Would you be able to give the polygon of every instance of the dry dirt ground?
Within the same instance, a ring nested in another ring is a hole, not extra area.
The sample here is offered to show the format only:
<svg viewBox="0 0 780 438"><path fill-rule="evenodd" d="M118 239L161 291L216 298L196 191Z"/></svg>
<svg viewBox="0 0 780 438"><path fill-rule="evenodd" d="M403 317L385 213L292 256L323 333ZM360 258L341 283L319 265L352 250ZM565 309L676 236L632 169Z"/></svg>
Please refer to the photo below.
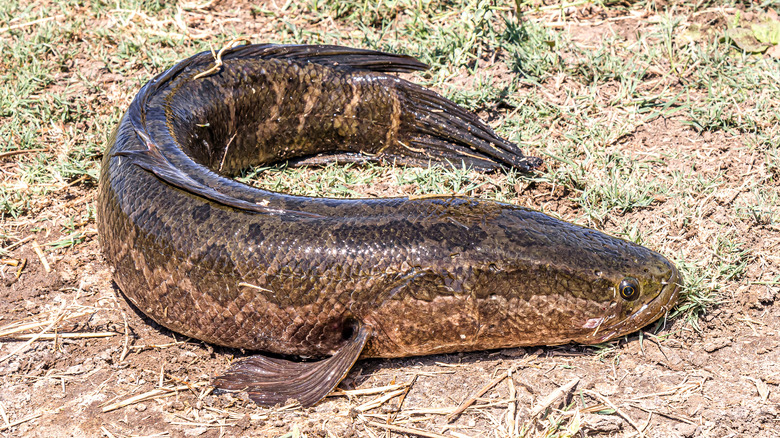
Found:
<svg viewBox="0 0 780 438"><path fill-rule="evenodd" d="M18 266L2 265L4 279L0 287L0 322L3 338L0 349L0 435L18 437L106 437L155 436L190 437L509 436L525 429L530 436L543 435L554 424L561 424L560 434L668 437L780 436L780 304L777 281L780 262L775 249L780 241L777 224L753 224L735 220L731 210L745 194L744 183L766 171L766 156L746 146L743 137L722 132L699 133L673 117L656 119L631 131L613 146L636 158L654 154L665 158L661 173L719 175L722 186L713 196L694 197L699 216L688 222L668 220L684 200L660 199L650 207L625 214L640 229L664 228L663 242L652 242L657 249L704 263L714 263L713 241L725 228L736 232L743 249L752 253L744 273L720 285L719 304L710 306L698 321L698 331L682 317L602 348L574 346L530 348L388 360L360 360L336 392L312 408L289 406L258 408L242 394L217 394L208 384L209 378L225 370L238 352L187 339L158 326L127 303L112 281L110 270L102 257L93 219L81 225L86 241L80 245L43 254L49 266L45 266L35 247L61 238L62 219L95 203L95 182L69 185L39 201L30 214L5 222L19 238L3 242L5 260L27 261L17 279ZM205 14L186 17L202 29L217 19L255 40L268 40L262 16L251 15L249 5L230 1L214 3ZM604 33L630 34L648 24L646 11L617 20L595 18L566 28L583 44L596 44ZM549 182L527 186L514 202L574 218L577 207ZM105 95L116 96L123 106L134 92L113 77L104 77ZM549 395L576 378L579 384L538 415L531 413ZM565 99L562 84L547 84L550 99ZM477 400L458 416L450 418L456 407L473 396ZM0 162L7 171L24 157L13 156ZM613 232L618 226L609 217L598 227ZM116 105L99 96L95 105ZM387 193L396 194L404 189L389 188Z"/></svg>

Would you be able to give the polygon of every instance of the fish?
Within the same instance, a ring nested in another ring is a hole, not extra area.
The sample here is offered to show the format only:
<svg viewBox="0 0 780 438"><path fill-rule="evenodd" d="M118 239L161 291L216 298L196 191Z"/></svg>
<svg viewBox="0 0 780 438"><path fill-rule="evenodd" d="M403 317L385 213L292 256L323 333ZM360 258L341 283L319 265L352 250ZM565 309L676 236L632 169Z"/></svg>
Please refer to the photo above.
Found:
<svg viewBox="0 0 780 438"><path fill-rule="evenodd" d="M523 154L517 145L501 137L475 115L434 92L398 76L428 68L411 56L332 45L247 44L189 56L143 85L108 140L100 174L97 206L99 239L117 287L136 308L167 329L213 344L261 353L236 361L211 383L222 391L246 391L259 406L298 400L303 407L315 404L336 387L359 358L389 358L541 345L598 344L636 331L665 315L678 299L680 276L673 262L643 246L512 204L461 196L334 199L293 195L254 188L231 179L244 168L279 162L326 163L386 163L415 166L463 166L487 172L505 168L534 173L543 160Z"/></svg>

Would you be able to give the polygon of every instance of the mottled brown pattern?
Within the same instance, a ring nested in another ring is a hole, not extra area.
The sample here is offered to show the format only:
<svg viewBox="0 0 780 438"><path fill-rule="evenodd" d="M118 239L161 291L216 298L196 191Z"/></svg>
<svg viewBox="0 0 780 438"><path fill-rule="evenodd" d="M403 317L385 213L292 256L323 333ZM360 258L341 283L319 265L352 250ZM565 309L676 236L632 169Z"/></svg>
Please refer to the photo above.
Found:
<svg viewBox="0 0 780 438"><path fill-rule="evenodd" d="M101 174L98 207L100 237L117 285L140 310L173 331L220 345L296 355L325 356L340 348L356 320L372 329L362 356L389 357L539 344L595 343L633 331L661 316L676 298L677 271L665 258L641 246L512 205L465 198L343 200L297 197L250 188L223 177L247 166L327 152L367 152L377 160L397 159L411 163L452 160L488 170L503 165L528 170L540 163L496 135L476 117L434 93L384 72L417 70L425 66L407 57L329 46L258 46L244 46L227 52L221 71L196 80L193 76L212 67L211 54L196 55L157 77L141 90L111 138ZM632 302L620 298L616 287L626 276L638 280L642 295Z"/></svg>

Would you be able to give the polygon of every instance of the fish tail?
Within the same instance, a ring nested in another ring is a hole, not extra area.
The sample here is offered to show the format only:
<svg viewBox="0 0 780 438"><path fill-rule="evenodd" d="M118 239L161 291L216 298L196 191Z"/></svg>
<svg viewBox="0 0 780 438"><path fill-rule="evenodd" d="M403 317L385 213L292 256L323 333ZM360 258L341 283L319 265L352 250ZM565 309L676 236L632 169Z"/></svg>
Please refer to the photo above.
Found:
<svg viewBox="0 0 780 438"><path fill-rule="evenodd" d="M405 81L401 81L398 88L401 110L400 124L397 135L398 145L393 151L410 162L429 161L471 167L481 170L493 170L501 166L511 167L527 172L537 168L543 163L540 158L525 155L517 145L500 137L473 113L432 91Z"/></svg>

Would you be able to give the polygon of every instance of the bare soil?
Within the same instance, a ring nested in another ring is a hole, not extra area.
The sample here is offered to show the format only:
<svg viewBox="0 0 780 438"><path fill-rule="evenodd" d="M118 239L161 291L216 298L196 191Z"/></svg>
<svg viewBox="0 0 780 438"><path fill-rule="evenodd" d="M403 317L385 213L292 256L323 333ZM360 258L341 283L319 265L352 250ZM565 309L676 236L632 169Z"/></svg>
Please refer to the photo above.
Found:
<svg viewBox="0 0 780 438"><path fill-rule="evenodd" d="M699 319L699 331L682 319L668 320L662 330L633 335L606 350L579 346L545 347L358 362L336 393L310 409L293 406L258 408L242 394L216 394L207 382L243 353L186 339L157 325L131 306L114 285L92 222L84 225L86 243L44 254L51 270L47 272L33 246L61 238L61 218L94 202L96 187L82 184L54 193L37 205L36 215L52 219L36 223L23 217L5 224L27 240L11 250L7 258L27 262L17 279L18 266L0 264L0 326L27 320L43 323L27 333L37 333L51 325L62 335L54 341L4 338L0 347L0 435L12 437L110 437L147 436L193 437L296 436L416 436L433 432L450 436L509 436L514 421L536 433L551 421L561 421L589 436L718 437L742 436L771 437L780 436L780 290L778 286L780 233L776 226L734 221L733 206L753 195L743 190L743 183L764 168L765 156L747 145L742 137L719 132L698 133L677 119L658 118L617 141L613 147L640 160L650 154L665 158L659 172L721 176L722 186L715 196L697 198L699 216L685 221L678 214L680 199L660 199L650 207L626 214L641 229L665 228L665 239L650 244L663 252L698 261L713 260L712 241L727 230L737 230L743 249L754 255L744 274L721 286L721 301ZM554 213L565 218L578 218L577 207L556 187L541 183L528 186L514 202ZM570 30L579 41L597 45L603 32L633 33L645 17L606 21L609 15L590 14L593 26L573 26ZM251 35L264 35L262 18L252 17L244 2L221 2L211 10L213 17L237 18L253 25L231 27ZM549 394L574 378L580 379L576 390L551 404L551 410L534 421L529 412ZM488 383L510 370L514 371L480 396L475 404L449 423L446 415ZM97 68L92 74L104 78L108 89L117 90L122 82ZM391 392L398 383L409 393L368 404ZM95 96L95 105L126 104L128 94L112 101ZM144 393L150 397L104 412L106 408ZM199 16L191 22L192 29L209 29L209 19ZM67 333L112 334L89 339L69 338ZM417 433L390 432L381 425L391 423ZM599 227L608 231L617 231L610 215ZM403 192L403 188L387 187L387 195ZM379 388L379 393L362 395L359 390ZM547 84L549 95L556 97L556 84Z"/></svg>

